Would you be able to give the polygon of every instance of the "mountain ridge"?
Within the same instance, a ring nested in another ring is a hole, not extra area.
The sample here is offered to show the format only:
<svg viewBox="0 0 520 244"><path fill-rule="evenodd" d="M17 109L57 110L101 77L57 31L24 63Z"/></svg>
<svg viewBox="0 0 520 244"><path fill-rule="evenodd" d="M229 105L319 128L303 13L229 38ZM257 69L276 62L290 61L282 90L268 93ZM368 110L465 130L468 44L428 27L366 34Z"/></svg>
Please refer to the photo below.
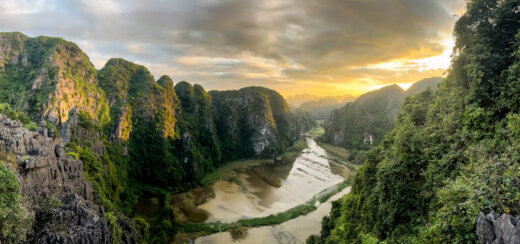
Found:
<svg viewBox="0 0 520 244"><path fill-rule="evenodd" d="M98 242L133 242L144 239L146 234L140 235L149 225L142 219L128 220L140 195L161 192L178 192L198 184L202 177L230 160L245 158L271 157L282 152L314 124L308 115L299 111L291 111L282 96L275 91L260 87L248 87L237 91L233 99L215 99L199 85L185 82L174 83L169 76L161 76L157 81L146 67L118 58L109 59L103 68L96 70L85 53L75 44L60 38L44 37L31 38L20 33L0 33L0 100L2 111L13 118L23 121L19 125L31 130L41 131L64 144L58 153L70 156L83 166L81 176L70 174L69 177L81 177L91 188L91 198L81 194L74 198L68 197L67 192L59 190L48 196L74 207L78 204L92 206L84 210L100 218L101 229L93 237ZM85 241L87 235L74 232L78 227L66 221L66 230L57 231L55 220L49 219L46 237L31 235L26 236L31 240L68 240L72 242ZM232 134L240 134L242 146L248 149L238 153L236 147L224 148L223 143L231 140L218 130L229 123L239 125L238 131L231 130ZM223 107L236 108L233 101L241 101L243 105L235 112L236 118L218 108ZM11 160L5 162L14 173L23 166L24 162ZM69 206L51 206L49 210L58 213L70 210ZM149 229L154 237L167 230L166 226ZM26 187L37 189L39 183L35 182ZM56 163L53 157L46 159L51 166ZM246 120L250 123L237 123L232 119ZM73 212L69 217L73 219L79 212ZM38 209L30 208L29 212L38 213ZM39 218L37 225L46 225ZM0 234L0 240L10 240ZM23 190L20 197L28 197ZM58 183L50 179L51 184ZM93 223L90 219L84 223Z"/></svg>

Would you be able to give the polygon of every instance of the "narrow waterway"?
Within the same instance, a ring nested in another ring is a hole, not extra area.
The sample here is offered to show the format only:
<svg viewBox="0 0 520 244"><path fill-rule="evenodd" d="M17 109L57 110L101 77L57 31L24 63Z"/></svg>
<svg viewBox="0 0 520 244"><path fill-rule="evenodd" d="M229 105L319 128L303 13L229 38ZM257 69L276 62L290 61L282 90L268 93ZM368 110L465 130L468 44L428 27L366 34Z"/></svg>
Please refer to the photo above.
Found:
<svg viewBox="0 0 520 244"><path fill-rule="evenodd" d="M285 211L289 209L304 203L325 189L338 184L342 182L347 174L348 168L329 161L325 150L318 146L312 138L307 136L306 140L308 148L302 151L301 155L292 163L283 165L258 166L240 174L240 186L232 182L218 182L212 186L215 196L197 207L210 214L205 222L215 222L230 223L241 219L258 218Z"/></svg>
<svg viewBox="0 0 520 244"><path fill-rule="evenodd" d="M202 189L197 188L178 196L174 196L174 206L186 206L179 209L177 219L185 219L191 222L220 223L231 223L244 219L250 219L264 217L285 211L305 203L313 198L336 189L337 185L352 176L353 172L343 164L337 163L338 159L332 155L330 155L310 137L305 137L307 146L293 162L261 165L250 168L240 173L237 182L223 181L216 182L211 188ZM315 211L275 226L268 226L249 229L245 235L234 241L229 232L218 233L196 239L196 243L229 243L233 241L240 243L304 243L306 238L311 234L317 234L320 230L322 217L330 213L331 201L337 199L349 192L351 188L347 188L333 196L325 203L321 203Z"/></svg>
<svg viewBox="0 0 520 244"><path fill-rule="evenodd" d="M247 229L247 234L241 239L234 240L229 232L223 232L201 237L195 240L195 244L226 244L231 243L264 244L268 243L291 244L305 243L306 238L310 235L315 234L319 234L321 229L321 221L323 217L329 214L332 206L331 202L340 198L349 193L351 188L347 187L341 192L330 198L327 202L323 203L314 211L308 214L283 223L279 225Z"/></svg>

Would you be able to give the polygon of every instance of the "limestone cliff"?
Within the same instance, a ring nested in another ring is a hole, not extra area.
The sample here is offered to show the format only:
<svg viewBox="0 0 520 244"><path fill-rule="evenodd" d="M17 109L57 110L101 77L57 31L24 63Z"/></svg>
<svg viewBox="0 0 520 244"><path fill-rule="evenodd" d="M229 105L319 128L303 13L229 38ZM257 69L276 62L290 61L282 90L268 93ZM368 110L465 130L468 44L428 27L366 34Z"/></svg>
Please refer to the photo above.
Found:
<svg viewBox="0 0 520 244"><path fill-rule="evenodd" d="M104 68L99 71L98 78L101 86L105 92L109 102L111 118L111 133L110 137L124 141L128 140L132 131L132 127L138 122L155 120L155 125L162 133L164 137L175 137L175 125L176 121L175 112L179 103L173 87L173 83L169 77L162 77L160 81L156 82L150 72L143 66L132 63L122 59L112 59L107 62Z"/></svg>
<svg viewBox="0 0 520 244"><path fill-rule="evenodd" d="M299 139L302 133L311 128L312 123L306 114L301 112L295 114L292 112L282 96L275 91L260 87L249 87L234 91L210 91L213 101L213 109L219 135L225 152L235 152L234 158L246 157L249 155L254 155L258 157L265 156L271 157L275 154L281 152L286 147L290 145L294 140Z"/></svg>
<svg viewBox="0 0 520 244"><path fill-rule="evenodd" d="M59 127L62 132L61 135L65 141L70 141L70 116L80 111L84 111L92 117L103 121L108 119L108 109L105 97L97 83L96 71L88 58L77 45L59 38L42 37L30 38L20 33L0 33L0 101L10 103L16 110L26 112L32 119L37 121L44 119Z"/></svg>
<svg viewBox="0 0 520 244"><path fill-rule="evenodd" d="M180 82L175 85L175 90L179 98L181 105L181 110L178 117L179 125L178 129L182 136L182 150L185 154L181 160L184 164L189 164L190 173L195 178L201 177L208 169L219 166L222 161L221 145L217 133L212 110L212 97L206 92L202 86L196 84L192 85L186 82Z"/></svg>
<svg viewBox="0 0 520 244"><path fill-rule="evenodd" d="M156 80L146 67L121 59L110 59L101 70L96 70L78 46L59 38L43 37L30 38L20 33L0 33L0 113L5 113L10 119L0 115L0 157L18 177L20 193L27 202L35 219L31 240L36 242L83 243L133 242L141 237L135 230L133 221L129 221L123 214L131 215L139 197L147 190L159 188L163 191L178 191L201 179L205 174L233 159L255 157L271 157L281 152L313 126L313 122L305 112L290 110L285 101L277 92L259 87L252 87L234 91L207 93L202 86L181 82L175 85L167 75ZM145 220L142 226L144 231L148 225Z"/></svg>
<svg viewBox="0 0 520 244"><path fill-rule="evenodd" d="M66 153L61 139L56 138L54 134L45 127L44 121L38 130L33 132L23 128L21 122L9 119L0 114L0 161L9 167L18 177L19 192L34 217L33 234L29 238L30 242L47 243L111 243L112 238L108 223L104 218L103 209L92 203L93 195L91 185L83 178L83 162L72 157ZM56 204L46 207L50 201L54 201Z"/></svg>

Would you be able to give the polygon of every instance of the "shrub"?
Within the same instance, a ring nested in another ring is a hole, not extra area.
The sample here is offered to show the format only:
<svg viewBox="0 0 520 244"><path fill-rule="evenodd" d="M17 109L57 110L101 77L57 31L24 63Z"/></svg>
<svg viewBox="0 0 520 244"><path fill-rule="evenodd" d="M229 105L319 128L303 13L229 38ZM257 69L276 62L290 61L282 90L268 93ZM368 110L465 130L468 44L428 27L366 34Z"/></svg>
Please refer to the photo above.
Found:
<svg viewBox="0 0 520 244"><path fill-rule="evenodd" d="M26 236L30 230L32 218L26 208L22 203L21 197L18 193L18 185L16 177L5 165L0 164L0 243L18 243L26 240Z"/></svg>

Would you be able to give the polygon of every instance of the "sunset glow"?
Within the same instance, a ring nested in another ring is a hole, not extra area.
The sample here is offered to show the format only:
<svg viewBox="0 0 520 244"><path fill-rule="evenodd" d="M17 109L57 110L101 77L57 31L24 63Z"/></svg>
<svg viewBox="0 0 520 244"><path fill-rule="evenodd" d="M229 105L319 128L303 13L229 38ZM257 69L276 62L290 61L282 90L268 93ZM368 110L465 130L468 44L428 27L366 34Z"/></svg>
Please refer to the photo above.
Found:
<svg viewBox="0 0 520 244"><path fill-rule="evenodd" d="M209 90L237 89L248 86L262 86L277 90L285 96L306 93L319 96L352 94L357 95L394 83L406 88L412 83L425 78L443 75L449 66L454 42L452 36L453 26L458 17L464 10L465 0L385 1L327 0L322 4L296 0L242 1L228 0L178 1L123 1L119 0L87 1L81 4L48 5L46 0L30 1L5 0L0 3L0 10L6 13L0 17L0 31L21 31L32 36L44 35L59 36L77 43L90 57L96 68L101 69L109 57L119 57L147 66L155 77L168 74L175 82L184 81L201 84Z"/></svg>

